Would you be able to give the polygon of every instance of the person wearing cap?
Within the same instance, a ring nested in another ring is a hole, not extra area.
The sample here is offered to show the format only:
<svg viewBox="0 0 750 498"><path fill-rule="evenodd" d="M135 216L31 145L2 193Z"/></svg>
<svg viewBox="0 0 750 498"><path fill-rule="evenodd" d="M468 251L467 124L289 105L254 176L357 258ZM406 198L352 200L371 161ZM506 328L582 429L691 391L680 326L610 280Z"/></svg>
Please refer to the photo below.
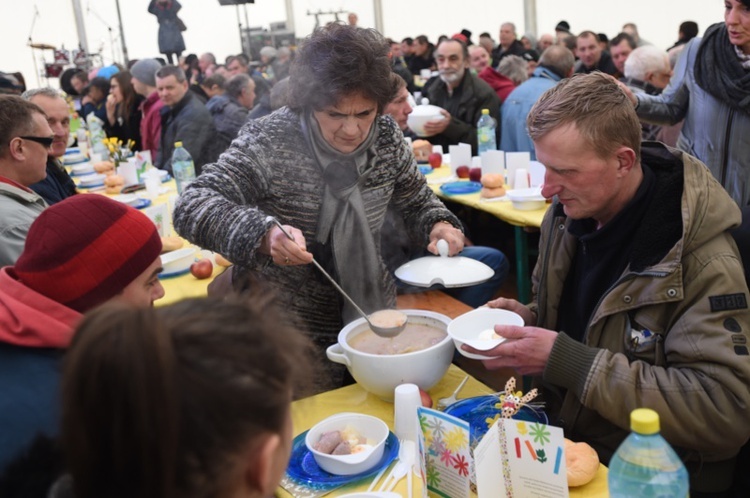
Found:
<svg viewBox="0 0 750 498"><path fill-rule="evenodd" d="M570 30L570 26L568 22L562 19L555 27L555 31L558 44L562 44L567 37L573 36Z"/></svg>
<svg viewBox="0 0 750 498"><path fill-rule="evenodd" d="M161 269L161 240L154 224L138 210L103 196L91 194L76 196L51 206L38 216L29 230L25 249L14 265L0 269L0 392L0 471L41 432L53 437L57 434L59 369L61 357L71 340L74 328L84 313L106 302L117 301L136 307L150 306L165 293L157 277Z"/></svg>
<svg viewBox="0 0 750 498"><path fill-rule="evenodd" d="M501 24L499 35L499 43L492 54L492 61L494 66L497 67L502 58L508 55L516 55L521 56L526 49L521 41L517 39L517 34L515 24L508 22Z"/></svg>
<svg viewBox="0 0 750 498"><path fill-rule="evenodd" d="M59 91L49 87L25 91L21 97L39 106L46 115L48 124L53 133L53 141L48 150L47 165L46 169L47 175L44 179L34 184L30 188L38 194L50 205L76 194L76 187L72 179L63 166L61 160L65 153L70 133L70 107Z"/></svg>
<svg viewBox="0 0 750 498"><path fill-rule="evenodd" d="M156 59L140 59L130 69L134 91L145 98L140 106L142 115L140 126L141 145L142 150L151 152L152 161L156 160L160 144L161 132L161 116L160 111L164 104L159 98L156 86L156 73L162 66Z"/></svg>
<svg viewBox="0 0 750 498"><path fill-rule="evenodd" d="M426 139L435 145L441 145L445 151L447 146L461 142L471 144L473 153L477 154L477 135L476 124L481 116L483 109L487 109L495 121L499 123L500 99L492 88L469 70L469 56L467 46L459 40L449 39L439 44L435 52L440 76L429 79L423 89L423 95L427 96L431 104L442 108L443 119L426 122L424 129L428 135Z"/></svg>
<svg viewBox="0 0 750 498"><path fill-rule="evenodd" d="M527 77L530 78L533 74L535 70L538 65L539 57L539 53L535 50L531 49L524 52L521 57L526 63Z"/></svg>
<svg viewBox="0 0 750 498"><path fill-rule="evenodd" d="M579 63L575 71L577 73L587 74L595 71L599 71L613 76L617 74L617 69L609 53L602 50L599 44L598 36L592 31L583 31L576 39L576 54L580 59Z"/></svg>
<svg viewBox="0 0 750 498"><path fill-rule="evenodd" d="M43 198L28 187L45 178L48 149L52 141L52 131L47 123L46 116L41 108L16 96L0 96L0 214L0 266L14 264L23 250L31 224L48 205Z"/></svg>

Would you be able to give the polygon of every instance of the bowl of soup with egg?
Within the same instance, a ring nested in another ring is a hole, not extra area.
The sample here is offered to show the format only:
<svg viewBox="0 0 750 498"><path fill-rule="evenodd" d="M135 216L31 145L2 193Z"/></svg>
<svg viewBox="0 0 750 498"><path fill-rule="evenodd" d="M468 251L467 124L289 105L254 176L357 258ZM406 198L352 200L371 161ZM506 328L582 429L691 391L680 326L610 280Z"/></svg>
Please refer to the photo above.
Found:
<svg viewBox="0 0 750 498"><path fill-rule="evenodd" d="M466 344L478 350L489 351L506 340L497 334L494 329L495 325L507 325L524 326L524 321L521 316L508 310L484 307L480 307L457 317L450 323L447 329L448 334L452 338L459 353L468 358L481 360L494 358L490 353L486 355L471 353L461 347Z"/></svg>
<svg viewBox="0 0 750 498"><path fill-rule="evenodd" d="M345 365L354 379L366 390L387 401L393 402L395 386L405 383L415 384L426 391L433 387L445 374L451 362L454 348L452 340L446 331L451 319L445 315L423 310L402 310L408 317L408 322L403 332L392 338L380 337L370 330L366 321L362 317L346 325L339 334L337 344L330 346L327 350L327 356L331 361Z"/></svg>

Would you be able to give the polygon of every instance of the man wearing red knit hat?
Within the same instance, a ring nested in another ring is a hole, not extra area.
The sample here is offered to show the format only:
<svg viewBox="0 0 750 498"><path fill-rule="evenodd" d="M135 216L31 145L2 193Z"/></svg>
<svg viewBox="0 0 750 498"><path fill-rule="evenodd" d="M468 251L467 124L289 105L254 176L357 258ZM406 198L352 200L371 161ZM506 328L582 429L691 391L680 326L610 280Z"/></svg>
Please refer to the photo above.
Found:
<svg viewBox="0 0 750 498"><path fill-rule="evenodd" d="M161 240L153 223L143 214L133 208L100 195L89 194L70 197L44 210L30 227L24 250L15 265L0 269L0 393L0 472L27 447L37 434L57 436L59 362L83 313L105 302L117 300L137 307L150 306L165 293L157 277L161 270Z"/></svg>

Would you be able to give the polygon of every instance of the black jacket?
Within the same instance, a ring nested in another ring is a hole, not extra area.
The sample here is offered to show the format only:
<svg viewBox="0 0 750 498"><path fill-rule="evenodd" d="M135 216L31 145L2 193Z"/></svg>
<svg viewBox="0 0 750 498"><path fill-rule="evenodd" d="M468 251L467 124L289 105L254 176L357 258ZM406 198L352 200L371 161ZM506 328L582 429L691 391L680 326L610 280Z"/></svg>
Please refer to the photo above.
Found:
<svg viewBox="0 0 750 498"><path fill-rule="evenodd" d="M436 145L442 145L445 151L448 145L454 145L460 142L472 144L472 155L477 155L477 133L476 124L479 119L484 108L488 109L490 116L497 122L496 139L499 144L500 128L500 119L499 115L500 103L499 97L490 86L467 69L460 85L449 96L446 84L438 77L431 78L424 87L423 92L428 98L430 103L446 110L451 114L451 122L443 133L427 138L427 140Z"/></svg>
<svg viewBox="0 0 750 498"><path fill-rule="evenodd" d="M172 107L164 107L160 110L162 123L162 130L160 147L156 164L158 168L166 170L172 173L171 159L176 141L181 141L191 156L195 166L196 174L200 173L202 166L215 161L220 153L216 129L209 111L192 92L187 92L181 101Z"/></svg>
<svg viewBox="0 0 750 498"><path fill-rule="evenodd" d="M62 166L58 162L57 160L50 156L47 162L46 169L47 175L45 179L30 186L30 188L45 200L47 204L52 205L66 198L76 194L76 188L74 182Z"/></svg>

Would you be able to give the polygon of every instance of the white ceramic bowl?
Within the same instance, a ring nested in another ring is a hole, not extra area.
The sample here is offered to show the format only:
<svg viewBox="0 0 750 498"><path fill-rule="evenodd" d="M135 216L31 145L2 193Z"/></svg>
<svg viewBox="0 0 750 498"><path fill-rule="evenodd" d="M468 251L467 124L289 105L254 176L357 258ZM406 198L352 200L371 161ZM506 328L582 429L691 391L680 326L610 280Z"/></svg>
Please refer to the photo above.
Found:
<svg viewBox="0 0 750 498"><path fill-rule="evenodd" d="M521 316L508 310L481 307L463 314L451 321L447 329L449 335L452 339L458 352L464 356L473 359L491 359L492 357L467 352L460 347L466 343L477 349L490 350L503 342L505 338L497 339L480 339L480 334L488 330L493 330L495 325L512 325L523 326L524 322Z"/></svg>
<svg viewBox="0 0 750 498"><path fill-rule="evenodd" d="M168 276L181 273L189 270L190 266L195 262L196 248L192 247L188 247L161 255L163 271L162 276Z"/></svg>
<svg viewBox="0 0 750 498"><path fill-rule="evenodd" d="M323 420L311 428L306 435L305 443L320 468L327 472L337 475L352 475L367 471L376 465L382 458L389 433L388 426L381 420L373 416L355 413L339 413ZM322 453L314 449L314 445L318 442L321 436L327 432L346 429L348 426L372 443L372 449L359 453L348 455L333 455Z"/></svg>
<svg viewBox="0 0 750 498"><path fill-rule="evenodd" d="M350 336L355 336L369 327L362 317L344 326L338 336L338 343L327 348L327 356L331 361L345 365L353 377L364 389L389 402L393 402L395 386L406 383L412 383L427 391L431 388L443 377L451 363L454 347L451 339L448 335L438 343L426 349L409 353L394 355L379 355L361 352L352 348L347 341ZM421 310L400 310L408 315L410 323L417 323L430 325L446 331L451 318L438 313Z"/></svg>
<svg viewBox="0 0 750 498"><path fill-rule="evenodd" d="M72 173L78 175L82 175L95 172L94 168L91 162L87 160L73 165L72 164L71 169Z"/></svg>
<svg viewBox="0 0 750 498"><path fill-rule="evenodd" d="M541 194L541 187L531 187L533 188L520 189L516 189L508 191L507 196L511 201L515 209L527 211L541 209L545 207L546 203L546 199Z"/></svg>
<svg viewBox="0 0 750 498"><path fill-rule="evenodd" d="M412 113L410 113L407 119L407 123L410 129L418 136L422 137L431 136L425 132L424 125L429 121L444 119L444 117L441 113L442 108L432 105L419 105L414 107Z"/></svg>

